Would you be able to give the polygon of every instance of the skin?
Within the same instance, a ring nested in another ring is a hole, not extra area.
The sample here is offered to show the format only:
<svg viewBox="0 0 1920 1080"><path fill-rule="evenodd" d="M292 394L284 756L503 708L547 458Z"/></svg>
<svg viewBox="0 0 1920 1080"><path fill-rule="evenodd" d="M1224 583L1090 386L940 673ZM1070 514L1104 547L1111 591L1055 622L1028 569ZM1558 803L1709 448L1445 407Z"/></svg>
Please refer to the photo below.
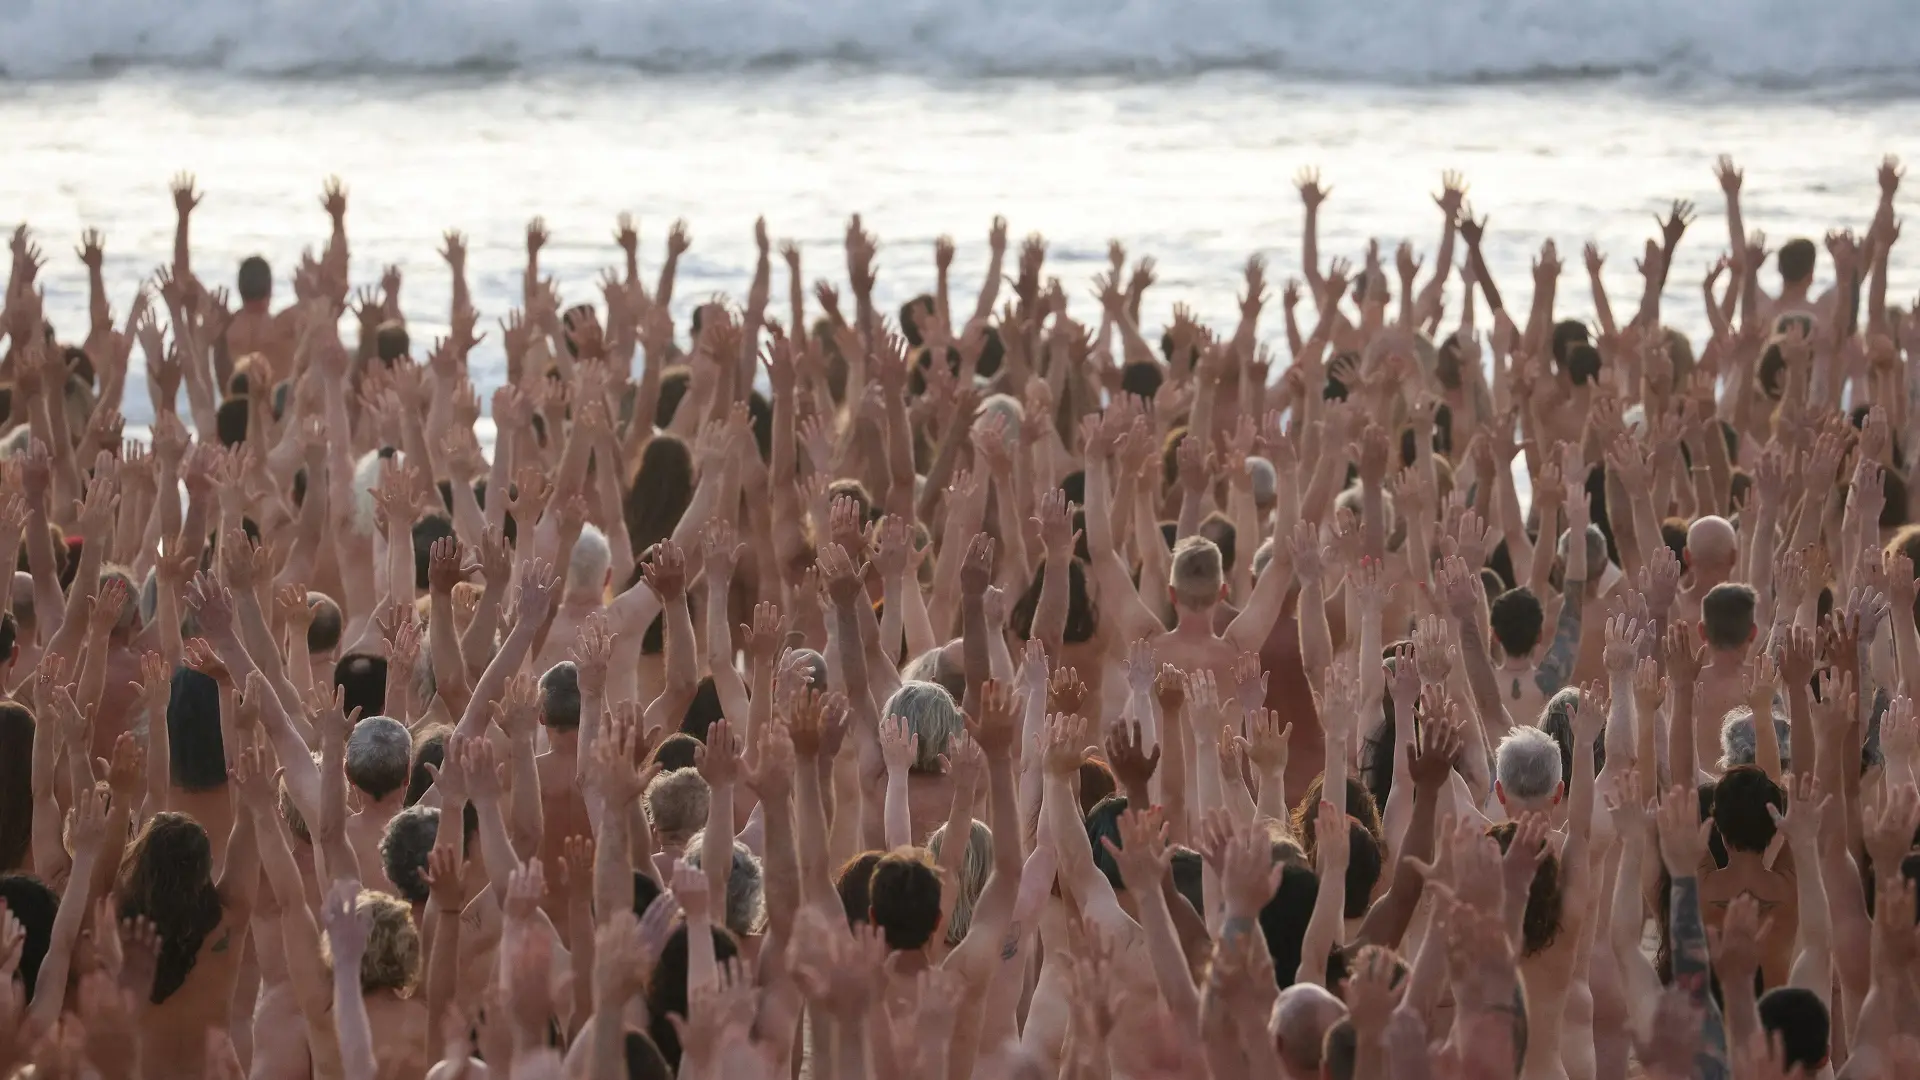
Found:
<svg viewBox="0 0 1920 1080"><path fill-rule="evenodd" d="M1910 929L1866 918L1857 867L1898 863L1920 821L1900 711L1881 726L1890 767L1856 777L1866 709L1783 674L1797 764L1833 797L1813 846L1704 867L1687 805L1657 830L1594 820L1596 797L1631 769L1650 789L1693 779L1660 757L1685 747L1711 773L1721 714L1746 698L1753 645L1709 652L1697 684L1656 641L1722 579L1754 585L1767 638L1800 642L1863 700L1913 692L1902 567L1871 558L1870 469L1843 500L1829 491L1859 451L1894 468L1906 427L1899 375L1920 343L1884 300L1896 166L1860 248L1866 335L1830 325L1841 296L1762 291L1729 181L1730 283L1696 363L1723 385L1666 383L1652 333L1686 222L1678 209L1646 251L1648 294L1601 317L1601 380L1581 388L1544 363L1560 260L1543 250L1530 296L1494 286L1461 178L1443 180L1441 253L1431 266L1322 259L1321 220L1343 208L1306 174L1303 286L1272 285L1250 261L1231 332L1182 309L1170 330L1178 355L1152 402L1118 396L1115 360L1158 363L1152 266L1111 253L1096 332L1067 272L1056 295L1043 239L1014 245L996 222L975 321L953 326L943 243L928 365L882 333L874 239L857 219L844 239L852 294L806 290L796 247L787 258L790 309L769 314L772 238L758 228L756 272L742 310L706 303L697 336L666 309L688 232L669 230L659 285L641 284L637 232L616 234L629 269L588 292L541 271L546 224L530 226L518 308L492 329L476 323L463 242L448 238L451 307L402 313L398 278L353 296L343 188L322 193L330 236L279 315L263 300L228 317L191 272L191 182L176 191L177 241L139 357L163 385L177 356L187 398L159 389L152 463L69 414L23 345L40 319L34 238L21 234L3 303L18 424L51 448L0 470L0 518L22 524L34 612L4 681L43 718L60 692L81 702L77 747L34 762L32 863L70 888L60 963L76 969L84 900L105 891L117 858L66 852L65 813L112 772L118 828L164 808L190 813L209 830L225 912L182 990L132 1017L146 1070L203 1071L206 1028L252 1027L237 1058L257 1077L455 1075L473 1051L519 1077L548 1069L544 1018L562 1017L581 1076L612 1080L658 929L630 919L634 867L658 874L697 924L717 917L735 835L762 859L766 914L733 972L696 947L681 1076L787 1076L797 1051L830 1080L1027 1075L1007 1047L1072 1080L1179 1073L1199 1044L1215 1080L1274 1075L1261 911L1288 801L1325 773L1336 822L1382 710L1381 651L1433 618L1445 660L1397 710L1400 742L1450 732L1450 762L1394 760L1386 867L1364 919L1343 920L1331 875L1309 949L1388 945L1414 970L1397 990L1371 964L1344 988L1365 1069L1416 1078L1440 1045L1462 1054L1461 1075L1511 1076L1517 999L1527 1014L1526 1080L1618 1080L1634 1052L1650 1060L1659 994L1637 950L1656 861L1672 864L1676 986L1704 1006L1711 937L1733 896L1755 896L1775 920L1758 949L1766 984L1838 985L1836 1052L1864 1076L1912 1025ZM422 701L391 685L386 712L457 726L459 748L423 800L443 809L435 899L421 911L422 987L367 993L319 965L319 934L353 936L324 899L338 877L385 887L378 843L404 796L349 801L337 765L310 759L345 728L278 588L321 589L344 611L343 649L428 655L437 692ZM1552 946L1518 958L1501 899L1463 912L1452 900L1475 887L1443 822L1476 821L1493 745L1560 686L1607 678L1606 771L1595 777L1588 726L1551 816L1563 917ZM990 825L994 856L964 939L894 955L849 925L831 875L856 852L922 842L939 823ZM226 756L256 776L281 776L317 842L266 846L271 900L252 903L254 830L282 839L278 807L170 785L164 682L185 658L221 677ZM710 748L707 871L676 873L637 806L648 747L679 727L701 675L712 675L740 761ZM888 769L879 708L899 682L901 645L945 649L983 766L971 799L948 769ZM660 551L631 552L621 508L670 355L690 372L670 428L694 453L693 500ZM1139 741L1120 779L1137 811L1118 889L1095 868L1076 787L1085 746L1119 746ZM1468 505L1548 607L1538 649L1494 661ZM249 354L295 384L287 417L258 406L245 457L202 449L231 362ZM412 526L438 495L484 475L486 499L455 495L454 575L431 589L429 626L411 642ZM1583 534L1585 464L1605 461L1619 569L1570 558L1565 596L1546 586L1560 522ZM1737 334L1786 310L1816 315L1779 416L1742 395L1765 333ZM161 575L158 612L124 631L91 620L88 599L105 553ZM1188 538L1217 510L1235 524L1239 567L1180 596L1160 519ZM524 680L592 652L578 729L527 712ZM1668 610L1648 611L1654 523L1697 517L1685 579ZM1687 1075L1724 1076L1746 1002L1703 1010ZM372 325L408 315L451 332L390 371L369 358ZM87 341L112 397L127 381L101 275ZM476 410L471 351L483 331L500 337L515 384ZM1067 643L1062 590L1082 527L1094 633ZM1716 421L1742 428L1741 464L1768 490L1736 514ZM590 522L615 551L604 578L571 588L573 539ZM1842 371L1884 417L1857 431L1836 421L1841 382L1815 386L1811 370ZM1201 903L1189 906L1159 861L1174 842L1203 851ZM780 655L803 644L827 655L826 701L803 695ZM1439 386L1418 340L1459 329L1461 384ZM1004 610L1042 565L1049 580L1027 649ZM1275 290L1287 310L1289 357L1268 364L1257 320ZM75 590L61 590L48 525L87 537ZM773 392L773 447L763 460L747 405L761 364ZM1450 502L1425 434L1438 400L1451 409ZM352 466L383 444L404 455L380 470L370 524ZM1788 555L1825 562L1798 605L1777 602ZM1610 617L1646 620L1651 636L1617 667ZM876 510L865 520L824 497L836 479L859 479ZM1246 457L1275 463L1274 503L1252 506ZM884 295L917 279L913 257L889 241ZM977 416L987 391L1025 402L1028 423ZM1073 470L1085 474L1083 527L1052 488ZM974 385L989 322L1003 346L1002 374ZM111 766L125 731L144 732L145 770ZM1817 640L1812 595L1830 583L1839 617ZM1642 466L1683 440L1703 468ZM1253 707L1273 708L1294 733L1245 726ZM931 539L924 568L900 556L917 526ZM269 547L243 556L238 517L256 523ZM363 307L362 336L343 342L334 315ZM1159 457L1176 427L1187 432L1171 479ZM1348 402L1322 397L1336 353ZM490 456L473 439L480 414L500 433ZM1653 421L1625 434L1615 413L1636 405ZM289 488L304 467L312 497L294 509ZM513 514L518 550L488 539ZM1801 889L1831 918L1800 921ZM1467 283L1447 296L1457 242ZM665 650L640 655L656 616ZM1657 685L1636 701L1639 663Z"/></svg>

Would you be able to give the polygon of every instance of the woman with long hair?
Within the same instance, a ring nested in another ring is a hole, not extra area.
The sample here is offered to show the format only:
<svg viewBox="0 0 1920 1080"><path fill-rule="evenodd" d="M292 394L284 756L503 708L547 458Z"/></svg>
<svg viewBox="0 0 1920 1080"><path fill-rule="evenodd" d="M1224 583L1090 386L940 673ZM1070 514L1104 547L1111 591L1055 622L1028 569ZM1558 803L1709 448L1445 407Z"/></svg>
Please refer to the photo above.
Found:
<svg viewBox="0 0 1920 1080"><path fill-rule="evenodd" d="M142 917L153 922L160 942L149 1006L141 1015L142 1060L166 1063L180 1075L197 1075L202 1065L208 1027L227 1029L246 931L260 875L257 842L251 815L237 815L217 880L210 837L200 823L187 815L163 811L146 820L121 860L114 901L120 918Z"/></svg>

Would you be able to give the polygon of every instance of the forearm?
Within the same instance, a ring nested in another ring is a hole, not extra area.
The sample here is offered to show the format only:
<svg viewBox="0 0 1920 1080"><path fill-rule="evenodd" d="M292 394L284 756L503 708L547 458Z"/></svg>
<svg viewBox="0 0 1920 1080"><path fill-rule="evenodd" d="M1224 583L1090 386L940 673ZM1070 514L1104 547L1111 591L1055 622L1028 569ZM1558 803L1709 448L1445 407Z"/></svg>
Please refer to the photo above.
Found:
<svg viewBox="0 0 1920 1080"><path fill-rule="evenodd" d="M1670 909L1670 949L1675 983L1686 991L1695 1009L1701 1013L1701 1040L1695 1056L1695 1076L1717 1080L1728 1075L1728 1043L1721 1010L1707 992L1710 969L1706 931L1701 912L1698 879L1690 874L1672 878Z"/></svg>
<svg viewBox="0 0 1920 1080"><path fill-rule="evenodd" d="M538 853L544 830L539 776L531 737L512 738L508 755L511 790L509 794L510 836L515 854L530 860Z"/></svg>
<svg viewBox="0 0 1920 1080"><path fill-rule="evenodd" d="M27 1015L28 1025L43 1030L59 1017L61 1008L67 996L66 989L73 952L82 924L90 910L89 896L92 873L98 856L94 851L84 849L76 853L50 932L35 984L35 993Z"/></svg>

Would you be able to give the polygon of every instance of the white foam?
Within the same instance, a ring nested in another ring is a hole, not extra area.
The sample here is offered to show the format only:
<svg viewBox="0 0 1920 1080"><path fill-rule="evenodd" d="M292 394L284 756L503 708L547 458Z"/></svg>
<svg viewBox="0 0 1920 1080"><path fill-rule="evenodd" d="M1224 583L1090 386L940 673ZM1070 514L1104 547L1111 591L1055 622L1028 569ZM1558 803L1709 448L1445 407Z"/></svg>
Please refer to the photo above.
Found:
<svg viewBox="0 0 1920 1080"><path fill-rule="evenodd" d="M1023 74L1174 73L1233 67L1366 81L1440 82L1632 72L1674 77L1795 85L1908 74L1920 52L1920 26L1904 0L1692 0L1369 0L1360 4L1285 0L336 0L0 0L0 68L13 79L81 75L131 64L270 74L552 67L592 60L679 72L827 61L918 72Z"/></svg>

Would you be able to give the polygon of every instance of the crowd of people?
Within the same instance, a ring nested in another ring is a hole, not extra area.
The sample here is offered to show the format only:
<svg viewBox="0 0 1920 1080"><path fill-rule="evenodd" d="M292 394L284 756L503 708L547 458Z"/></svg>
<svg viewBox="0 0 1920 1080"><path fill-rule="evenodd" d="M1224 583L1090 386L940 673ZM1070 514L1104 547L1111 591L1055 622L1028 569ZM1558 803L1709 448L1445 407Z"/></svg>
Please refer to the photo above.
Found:
<svg viewBox="0 0 1920 1080"><path fill-rule="evenodd" d="M1886 302L1900 167L1887 159L1867 228L1825 236L1835 286L1815 292L1816 243L1746 231L1740 169L1720 159L1728 235L1699 286L1712 336L1692 342L1661 317L1693 209L1678 202L1636 262L1645 290L1616 318L1592 244L1583 253L1596 319L1555 320L1561 257L1544 245L1524 310L1503 303L1460 177L1444 176L1428 266L1411 245L1322 260L1316 233L1330 190L1303 172L1304 263L1279 292L1288 362L1258 342L1269 268L1251 258L1230 335L1176 302L1156 342L1153 262L1113 245L1089 309L996 219L978 296L950 297L951 239L934 245L934 288L887 314L874 307L877 241L855 217L845 234L846 285L806 282L801 251L754 226L759 256L747 297L699 304L682 332L668 315L688 229L675 224L657 280L641 278L637 229L623 216L597 301L567 305L540 265L545 225L528 226L522 305L484 331L467 285L465 238L447 233L451 333L426 345L409 337L398 270L356 290L349 279L346 189L326 185L330 237L278 307L270 265L247 258L230 293L192 263L193 180L177 179L175 251L114 318L96 232L77 249L92 278L87 327L44 320L41 246L24 226L12 237L0 443L0 688L0 1073L39 1078L894 1078L1577 1080L1919 1076L1920 718L1910 467L1920 435L1920 317ZM468 355L492 331L507 354L488 451ZM121 407L137 348L154 417L149 442L126 441Z"/></svg>

